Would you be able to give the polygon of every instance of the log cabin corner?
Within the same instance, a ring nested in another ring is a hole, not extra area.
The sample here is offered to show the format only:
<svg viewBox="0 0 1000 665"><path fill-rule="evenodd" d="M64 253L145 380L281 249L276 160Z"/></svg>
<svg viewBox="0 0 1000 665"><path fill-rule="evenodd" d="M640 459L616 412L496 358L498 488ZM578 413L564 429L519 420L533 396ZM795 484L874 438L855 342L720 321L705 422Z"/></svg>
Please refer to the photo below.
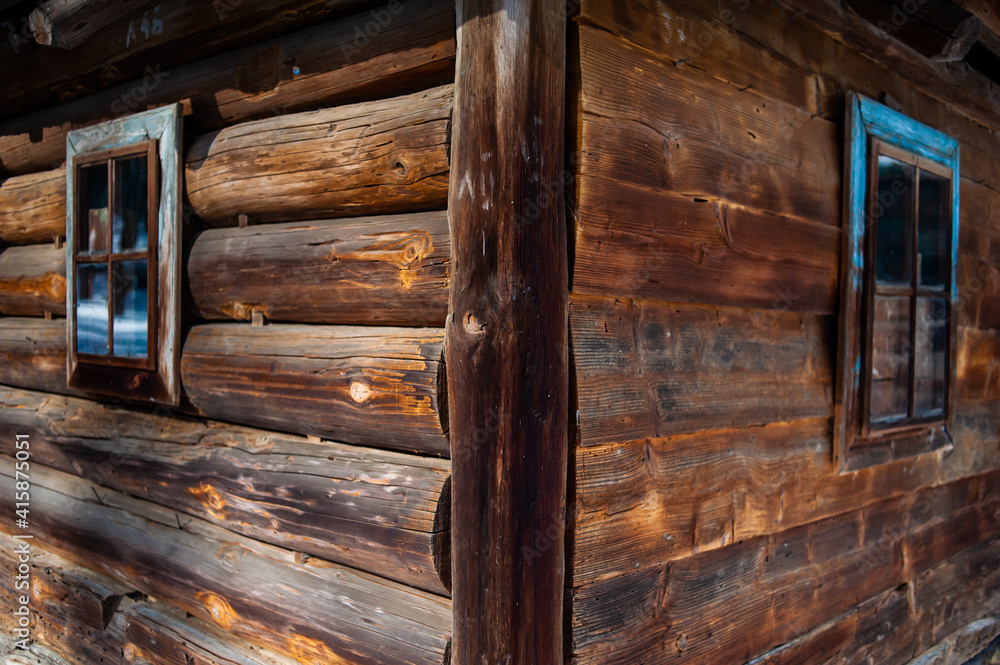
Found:
<svg viewBox="0 0 1000 665"><path fill-rule="evenodd" d="M944 665L1000 663L1000 6L984 0L0 0L0 628L0 658L9 665Z"/></svg>

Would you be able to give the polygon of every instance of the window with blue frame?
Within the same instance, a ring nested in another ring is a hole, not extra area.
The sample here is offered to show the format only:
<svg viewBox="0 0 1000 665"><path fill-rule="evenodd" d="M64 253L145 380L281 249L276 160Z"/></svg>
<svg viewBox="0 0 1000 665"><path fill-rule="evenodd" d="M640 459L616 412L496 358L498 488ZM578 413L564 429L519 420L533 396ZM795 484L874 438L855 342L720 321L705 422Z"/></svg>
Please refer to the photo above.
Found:
<svg viewBox="0 0 1000 665"><path fill-rule="evenodd" d="M959 148L956 140L870 99L852 93L848 96L844 236L838 390L835 418L835 454L842 470L855 469L950 446L954 412L955 307L959 208Z"/></svg>

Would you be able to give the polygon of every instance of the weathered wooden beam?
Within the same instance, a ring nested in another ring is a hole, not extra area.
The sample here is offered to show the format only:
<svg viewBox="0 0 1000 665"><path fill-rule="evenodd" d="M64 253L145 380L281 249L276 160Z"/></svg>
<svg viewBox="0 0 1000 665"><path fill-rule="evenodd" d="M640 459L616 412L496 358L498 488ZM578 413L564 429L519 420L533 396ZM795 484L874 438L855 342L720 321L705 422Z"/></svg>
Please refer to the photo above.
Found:
<svg viewBox="0 0 1000 665"><path fill-rule="evenodd" d="M47 320L38 318L1 317L0 325L0 384L53 393L80 394L67 388L66 373L66 335L64 319Z"/></svg>
<svg viewBox="0 0 1000 665"><path fill-rule="evenodd" d="M47 312L51 314L65 315L66 292L65 249L52 244L0 248L0 314L11 316L42 316Z"/></svg>
<svg viewBox="0 0 1000 665"><path fill-rule="evenodd" d="M121 17L121 8L106 0L46 0L29 14L29 24L38 44L63 49L72 49L91 36Z"/></svg>
<svg viewBox="0 0 1000 665"><path fill-rule="evenodd" d="M322 560L297 563L293 552L254 541L198 519L93 484L72 475L33 465L31 471L31 529L35 544L215 624L236 637L305 662L361 662L416 665L447 663L452 610L448 600ZM14 501L14 459L0 456L0 495L7 504ZM0 530L15 532L12 516L3 519Z"/></svg>
<svg viewBox="0 0 1000 665"><path fill-rule="evenodd" d="M90 94L144 76L147 67L169 69L196 60L255 44L380 4L369 0L261 0L251 3L231 0L203 3L165 3L154 0L131 0L126 4L96 0L51 0L24 19L19 32L0 43L0 71L6 71L11 90L0 116L12 117ZM366 12L356 19L361 25L374 17ZM59 49L41 45L50 36ZM52 8L48 16L42 9Z"/></svg>
<svg viewBox="0 0 1000 665"><path fill-rule="evenodd" d="M455 665L498 663L562 664L564 556L568 431L567 306L567 247L564 208L564 90L566 75L566 5L554 0L459 0L458 5L458 57L449 213L452 227L451 313L446 331L450 421L453 461L453 553L458 564L453 570Z"/></svg>
<svg viewBox="0 0 1000 665"><path fill-rule="evenodd" d="M454 77L454 6L445 0L425 2L402 2L394 6L400 10L383 26L368 13L309 28L271 41L173 68L154 69L145 58L135 80L79 99L0 123L0 173L20 174L50 168L65 158L66 134L73 129L160 105L183 101L186 116L185 131L204 131L246 120L408 93L451 82ZM101 51L102 64L106 59L108 48ZM269 2L287 8L287 2ZM213 5L198 5L200 12ZM242 2L249 8L257 3ZM377 30L367 24L374 20Z"/></svg>
<svg viewBox="0 0 1000 665"><path fill-rule="evenodd" d="M376 327L318 326L275 324L256 328L246 324L206 324L192 328L182 351L181 374L187 395L200 414L211 418L384 448L441 455L449 454L442 354L443 332L435 329Z"/></svg>
<svg viewBox="0 0 1000 665"><path fill-rule="evenodd" d="M102 485L179 510L255 539L340 563L439 594L447 594L449 566L449 462L327 442L316 443L297 437L204 421L157 415L80 400L6 388L0 391L0 431L10 435L0 441L0 452L14 456L14 434L30 432L32 457L38 463L90 479Z"/></svg>
<svg viewBox="0 0 1000 665"><path fill-rule="evenodd" d="M49 171L8 178L0 183L0 245L14 245L52 242L55 238L65 236L66 220L66 190L65 169L61 167Z"/></svg>
<svg viewBox="0 0 1000 665"><path fill-rule="evenodd" d="M310 323L424 326L443 326L447 315L450 238L447 216L443 211L408 215L302 222L206 230L195 239L187 263L187 279L196 313L202 318L250 320L252 310L260 311L267 320Z"/></svg>
<svg viewBox="0 0 1000 665"><path fill-rule="evenodd" d="M453 88L449 85L406 96L244 123L201 138L187 151L185 181L188 199L201 219L212 225L233 224L241 212L260 222L315 218L327 214L345 216L419 211L445 207L448 188L448 150Z"/></svg>

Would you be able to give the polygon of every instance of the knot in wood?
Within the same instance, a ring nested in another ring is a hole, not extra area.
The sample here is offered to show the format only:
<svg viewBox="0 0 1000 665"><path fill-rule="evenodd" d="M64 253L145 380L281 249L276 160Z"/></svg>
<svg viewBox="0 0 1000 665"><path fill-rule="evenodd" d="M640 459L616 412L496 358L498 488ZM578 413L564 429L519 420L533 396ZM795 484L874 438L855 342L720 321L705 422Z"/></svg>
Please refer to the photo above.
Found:
<svg viewBox="0 0 1000 665"><path fill-rule="evenodd" d="M351 397L358 403L362 403L368 400L372 393L370 387L360 382L353 382L349 389Z"/></svg>

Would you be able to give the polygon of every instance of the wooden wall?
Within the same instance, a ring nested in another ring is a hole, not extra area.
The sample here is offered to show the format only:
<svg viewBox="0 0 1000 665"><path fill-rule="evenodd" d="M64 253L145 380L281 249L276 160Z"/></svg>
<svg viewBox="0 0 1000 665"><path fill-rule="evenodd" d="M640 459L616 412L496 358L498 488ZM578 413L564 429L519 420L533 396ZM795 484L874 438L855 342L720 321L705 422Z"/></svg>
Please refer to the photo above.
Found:
<svg viewBox="0 0 1000 665"><path fill-rule="evenodd" d="M571 134L576 140L570 328L575 369L576 447L571 453L570 528L567 587L569 661L582 664L906 663L959 628L1000 610L1000 128L952 101L948 87L911 84L896 71L821 31L808 17L762 0L682 0L677 2L585 0L572 26ZM885 101L962 142L958 387L959 415L953 450L897 460L843 474L836 472L831 447L842 214L844 109L848 89Z"/></svg>
<svg viewBox="0 0 1000 665"><path fill-rule="evenodd" d="M37 644L25 662L62 663L130 662L215 664L450 663L452 624L450 548L451 472L443 349L451 254L447 207L455 53L455 3L441 0L289 1L175 8L161 15L163 34L114 56L115 76L99 77L110 39L104 32L75 48L76 59L34 43L18 55L0 45L0 62L13 62L48 79L28 79L0 115L0 313L0 497L12 504L15 434L29 434L32 454L33 632ZM65 144L67 131L130 112L181 101L184 114L183 400L179 409L150 408L66 390ZM130 21L98 15L109 35L127 29ZM0 600L6 621L15 600L6 592ZM9 514L0 521L0 532L18 533ZM14 551L10 536L0 533L3 552ZM212 28L211 45L202 44L206 24ZM133 21L152 10L140 2Z"/></svg>

